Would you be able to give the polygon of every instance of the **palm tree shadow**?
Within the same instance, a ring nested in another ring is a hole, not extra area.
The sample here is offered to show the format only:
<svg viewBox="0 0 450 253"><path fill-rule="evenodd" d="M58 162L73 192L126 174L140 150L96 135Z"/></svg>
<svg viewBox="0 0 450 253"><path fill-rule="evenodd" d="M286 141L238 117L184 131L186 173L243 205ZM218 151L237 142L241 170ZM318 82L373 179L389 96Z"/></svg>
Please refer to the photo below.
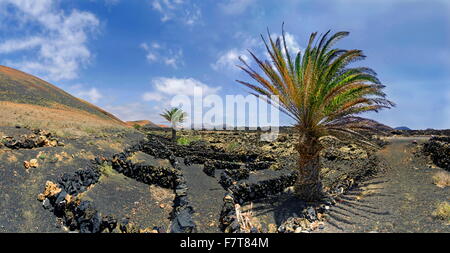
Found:
<svg viewBox="0 0 450 253"><path fill-rule="evenodd" d="M267 216L272 217L276 225L279 226L290 217L300 217L303 210L308 206L305 202L299 199L293 194L286 193L282 193L281 195L270 196L266 198L259 200L253 202L253 212L255 217Z"/></svg>

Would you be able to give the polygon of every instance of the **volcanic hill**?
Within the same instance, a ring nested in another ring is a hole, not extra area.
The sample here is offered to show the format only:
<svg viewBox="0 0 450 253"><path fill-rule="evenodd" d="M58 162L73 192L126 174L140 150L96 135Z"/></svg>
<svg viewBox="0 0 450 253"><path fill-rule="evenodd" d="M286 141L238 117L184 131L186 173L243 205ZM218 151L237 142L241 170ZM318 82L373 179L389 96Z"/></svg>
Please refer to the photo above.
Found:
<svg viewBox="0 0 450 253"><path fill-rule="evenodd" d="M73 133L80 132L92 132L100 128L118 127L121 128L126 127L126 124L113 115L94 105L73 96L61 89L39 78L15 69L0 65L0 124L4 126L13 126L17 125L35 128L44 128L56 131L64 131Z"/></svg>
<svg viewBox="0 0 450 253"><path fill-rule="evenodd" d="M125 122L128 126L133 127L137 126L142 127L150 128L152 129L167 128L167 126L165 125L159 125L152 122L148 120L138 120L136 121L129 121Z"/></svg>

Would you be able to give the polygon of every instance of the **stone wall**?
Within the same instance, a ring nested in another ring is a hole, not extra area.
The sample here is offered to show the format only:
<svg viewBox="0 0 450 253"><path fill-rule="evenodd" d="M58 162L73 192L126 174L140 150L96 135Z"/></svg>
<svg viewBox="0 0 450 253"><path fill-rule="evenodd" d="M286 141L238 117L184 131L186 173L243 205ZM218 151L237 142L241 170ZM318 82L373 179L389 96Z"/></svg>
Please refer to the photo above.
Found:
<svg viewBox="0 0 450 253"><path fill-rule="evenodd" d="M429 155L435 165L447 170L450 171L450 137L433 137L423 145L423 150L426 155Z"/></svg>

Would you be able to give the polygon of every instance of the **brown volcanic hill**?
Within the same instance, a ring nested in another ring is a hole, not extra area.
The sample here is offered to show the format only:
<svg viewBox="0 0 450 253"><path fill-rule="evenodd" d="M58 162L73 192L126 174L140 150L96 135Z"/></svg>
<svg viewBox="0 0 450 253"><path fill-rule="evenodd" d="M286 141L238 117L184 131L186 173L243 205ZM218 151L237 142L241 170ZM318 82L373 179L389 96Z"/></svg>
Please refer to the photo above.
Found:
<svg viewBox="0 0 450 253"><path fill-rule="evenodd" d="M159 125L152 122L148 120L138 120L136 121L129 121L125 122L128 126L133 127L136 125L138 125L142 127L153 128L166 128L169 126L163 125Z"/></svg>
<svg viewBox="0 0 450 253"><path fill-rule="evenodd" d="M364 118L358 117L352 117L356 120L360 120L361 124L375 129L381 132L389 133L394 130L392 127L386 125L371 119Z"/></svg>
<svg viewBox="0 0 450 253"><path fill-rule="evenodd" d="M139 120L135 121L128 121L124 122L129 126L132 127L136 125L143 126L148 124L152 124L155 125L155 124L148 120Z"/></svg>
<svg viewBox="0 0 450 253"><path fill-rule="evenodd" d="M128 126L132 127L136 125L143 126L148 125L157 127L157 125L152 122L148 120L139 120L135 121L129 121L125 122Z"/></svg>
<svg viewBox="0 0 450 253"><path fill-rule="evenodd" d="M17 124L32 127L39 127L51 129L69 130L72 129L84 131L89 131L90 128L107 127L125 127L125 123L113 115L94 105L73 96L61 89L39 78L15 69L0 65L0 125L12 125Z"/></svg>

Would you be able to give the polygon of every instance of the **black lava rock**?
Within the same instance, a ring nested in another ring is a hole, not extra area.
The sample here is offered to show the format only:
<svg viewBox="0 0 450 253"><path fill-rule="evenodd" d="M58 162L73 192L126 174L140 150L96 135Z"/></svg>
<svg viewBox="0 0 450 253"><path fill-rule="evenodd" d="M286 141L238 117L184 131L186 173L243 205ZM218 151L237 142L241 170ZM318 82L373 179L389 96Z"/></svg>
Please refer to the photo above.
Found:
<svg viewBox="0 0 450 253"><path fill-rule="evenodd" d="M292 186L295 182L297 176L296 173L292 173L288 175L283 175L277 178L266 180L261 181L257 183L250 184L246 183L235 184L229 187L229 189L233 194L238 203L241 204L245 202L254 200L266 197L270 195L276 194L282 192L286 188Z"/></svg>
<svg viewBox="0 0 450 253"><path fill-rule="evenodd" d="M179 211L176 216L174 220L172 221L171 230L172 233L190 233L195 232L196 225L195 224L192 219L192 210L188 208L184 208Z"/></svg>
<svg viewBox="0 0 450 253"><path fill-rule="evenodd" d="M434 137L424 144L423 149L424 153L430 156L434 164L449 171L450 171L450 137Z"/></svg>

